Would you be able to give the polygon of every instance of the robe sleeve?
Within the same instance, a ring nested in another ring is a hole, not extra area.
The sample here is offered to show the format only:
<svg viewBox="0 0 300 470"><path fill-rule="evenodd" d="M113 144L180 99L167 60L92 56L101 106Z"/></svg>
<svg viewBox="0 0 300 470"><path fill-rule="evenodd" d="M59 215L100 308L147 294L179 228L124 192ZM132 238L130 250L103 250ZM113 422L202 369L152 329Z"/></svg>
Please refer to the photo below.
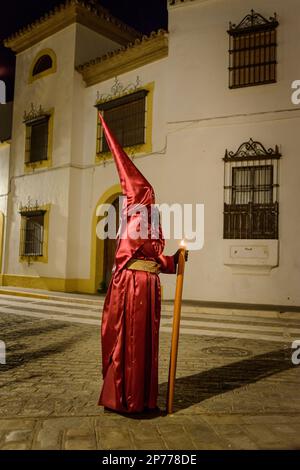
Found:
<svg viewBox="0 0 300 470"><path fill-rule="evenodd" d="M161 267L160 269L161 273L168 274L176 274L176 264L174 258L174 256L170 256L160 255L159 257L158 255L157 261L160 265Z"/></svg>

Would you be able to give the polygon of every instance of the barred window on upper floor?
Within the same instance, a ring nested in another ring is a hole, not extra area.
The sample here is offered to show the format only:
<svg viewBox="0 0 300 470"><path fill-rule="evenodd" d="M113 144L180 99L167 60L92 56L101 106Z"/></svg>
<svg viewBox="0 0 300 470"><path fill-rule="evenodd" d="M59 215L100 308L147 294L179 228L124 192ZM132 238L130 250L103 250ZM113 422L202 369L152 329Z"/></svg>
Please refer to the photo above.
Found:
<svg viewBox="0 0 300 470"><path fill-rule="evenodd" d="M230 23L228 32L229 36L229 88L235 88L266 84L276 82L277 50L277 30L278 24L276 13L268 20L261 15L251 10L251 14L248 15L237 25Z"/></svg>
<svg viewBox="0 0 300 470"><path fill-rule="evenodd" d="M97 105L98 110L102 112L109 127L112 130L122 147L131 147L145 144L146 140L146 98L149 90L141 90ZM99 118L98 117L97 134L97 154L105 153L109 151L109 149L105 138L103 132Z"/></svg>
<svg viewBox="0 0 300 470"><path fill-rule="evenodd" d="M26 163L33 163L43 161L48 159L48 146L49 124L49 120L50 116L44 116L40 118L32 121L33 122L26 123Z"/></svg>

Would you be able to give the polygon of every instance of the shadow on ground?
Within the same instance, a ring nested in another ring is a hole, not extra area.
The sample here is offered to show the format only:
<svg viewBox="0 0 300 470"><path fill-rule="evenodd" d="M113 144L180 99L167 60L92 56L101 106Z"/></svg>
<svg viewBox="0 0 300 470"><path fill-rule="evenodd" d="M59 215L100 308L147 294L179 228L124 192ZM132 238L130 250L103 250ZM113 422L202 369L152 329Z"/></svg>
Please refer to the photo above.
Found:
<svg viewBox="0 0 300 470"><path fill-rule="evenodd" d="M297 367L291 362L292 350L287 348L266 353L201 372L189 376L176 378L174 406L174 412L188 408L212 397L249 385L276 374ZM159 396L167 397L167 382L159 385Z"/></svg>
<svg viewBox="0 0 300 470"><path fill-rule="evenodd" d="M297 367L291 362L292 349L286 348L266 353L201 372L176 379L174 406L174 413L200 403L203 401L218 395L249 385L276 374ZM131 419L154 419L160 416L166 416L166 411L163 409L160 411L155 410L150 412L131 414L119 413ZM166 400L168 383L165 382L159 385L159 395L161 404Z"/></svg>
<svg viewBox="0 0 300 470"><path fill-rule="evenodd" d="M22 337L32 337L39 336L46 333L55 332L69 327L69 324L59 324L42 325L39 323L35 327L25 330L22 328L16 330L7 335L4 335L4 340L6 340L6 364L1 365L1 372L3 373L37 360L64 352L69 347L73 347L80 338L84 337L85 333L71 334L67 340L57 341L35 351L25 350L29 348L28 344L22 342Z"/></svg>

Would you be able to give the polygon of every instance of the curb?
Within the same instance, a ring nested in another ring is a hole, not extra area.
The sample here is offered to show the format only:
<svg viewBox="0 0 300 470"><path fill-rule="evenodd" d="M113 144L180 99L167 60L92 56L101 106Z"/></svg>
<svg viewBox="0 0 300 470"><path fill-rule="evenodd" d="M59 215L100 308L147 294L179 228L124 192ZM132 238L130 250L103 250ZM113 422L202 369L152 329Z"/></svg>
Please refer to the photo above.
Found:
<svg viewBox="0 0 300 470"><path fill-rule="evenodd" d="M50 297L49 295L43 294L33 293L17 291L8 290L4 290L0 289L0 294L5 295L10 295L23 297L38 298L49 299Z"/></svg>
<svg viewBox="0 0 300 470"><path fill-rule="evenodd" d="M0 288L0 295L8 295L20 297L34 298L38 299L51 300L56 300L62 302L74 303L85 304L95 305L99 306L103 301L105 299L98 299L100 300L79 297L81 298L62 296L58 296L54 294L53 295L49 294L45 294L30 292L20 291L8 290Z"/></svg>

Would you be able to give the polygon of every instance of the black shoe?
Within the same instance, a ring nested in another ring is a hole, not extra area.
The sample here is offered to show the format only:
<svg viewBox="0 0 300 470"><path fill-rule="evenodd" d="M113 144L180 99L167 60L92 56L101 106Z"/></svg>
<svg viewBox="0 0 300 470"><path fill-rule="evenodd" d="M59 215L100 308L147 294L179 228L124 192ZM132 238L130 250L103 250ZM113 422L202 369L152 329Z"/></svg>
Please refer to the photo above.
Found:
<svg viewBox="0 0 300 470"><path fill-rule="evenodd" d="M144 408L144 413L146 413L150 415L157 416L159 416L163 414L161 409L157 406L155 408L151 408L147 407Z"/></svg>

